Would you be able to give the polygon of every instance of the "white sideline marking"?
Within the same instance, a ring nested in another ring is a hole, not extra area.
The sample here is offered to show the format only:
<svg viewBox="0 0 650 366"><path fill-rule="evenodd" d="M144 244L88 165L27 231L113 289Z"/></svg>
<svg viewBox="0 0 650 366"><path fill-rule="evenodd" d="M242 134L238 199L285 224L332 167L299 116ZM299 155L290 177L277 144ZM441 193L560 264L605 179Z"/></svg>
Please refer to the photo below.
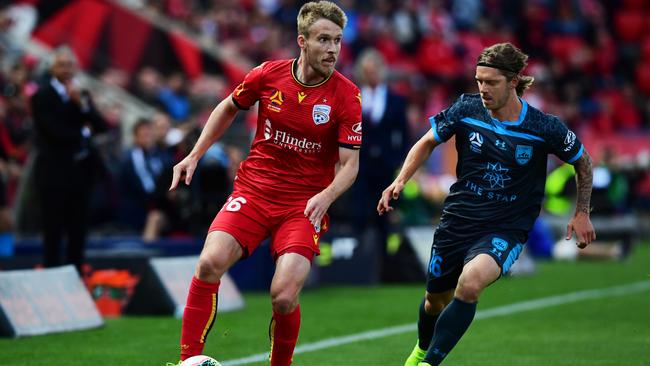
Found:
<svg viewBox="0 0 650 366"><path fill-rule="evenodd" d="M650 280L614 287L581 291L520 302L484 310L476 312L475 320L508 315L528 311L576 302L584 300L597 299L610 296L620 296L643 292L650 290ZM375 339L418 330L416 324L411 323L402 325L378 329L345 336L330 338L315 342L300 345L296 347L294 354L304 353L366 340ZM251 355L247 357L229 360L222 362L222 366L229 366L244 365L268 360L269 352Z"/></svg>

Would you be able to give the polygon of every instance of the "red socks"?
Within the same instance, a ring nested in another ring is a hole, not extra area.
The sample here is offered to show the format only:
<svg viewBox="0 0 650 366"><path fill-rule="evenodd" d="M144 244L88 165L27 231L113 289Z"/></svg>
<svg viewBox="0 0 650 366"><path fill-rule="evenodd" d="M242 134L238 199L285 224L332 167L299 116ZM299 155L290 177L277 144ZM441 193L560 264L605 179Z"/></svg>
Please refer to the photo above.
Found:
<svg viewBox="0 0 650 366"><path fill-rule="evenodd" d="M205 340L216 318L218 293L220 282L212 284L193 277L191 283L184 312L182 323L181 342L181 360L185 360L189 357L202 354Z"/></svg>
<svg viewBox="0 0 650 366"><path fill-rule="evenodd" d="M205 340L216 318L218 291L220 282L212 284L193 277L191 283L183 316L181 338L181 360L203 353ZM290 366L294 350L298 337L300 326L300 309L299 304L292 313L286 314L281 314L274 311L269 333L271 340L271 355L270 366Z"/></svg>
<svg viewBox="0 0 650 366"><path fill-rule="evenodd" d="M290 366L294 350L298 337L300 325L300 308L298 304L292 313L286 314L281 314L274 311L272 320L269 332L271 340L271 353L270 366Z"/></svg>

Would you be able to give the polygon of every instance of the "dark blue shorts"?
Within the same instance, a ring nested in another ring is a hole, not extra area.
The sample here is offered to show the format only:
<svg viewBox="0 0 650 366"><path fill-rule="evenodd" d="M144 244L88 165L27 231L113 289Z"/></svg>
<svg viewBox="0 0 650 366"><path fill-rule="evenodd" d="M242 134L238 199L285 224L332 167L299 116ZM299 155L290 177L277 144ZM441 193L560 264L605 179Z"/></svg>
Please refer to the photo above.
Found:
<svg viewBox="0 0 650 366"><path fill-rule="evenodd" d="M519 256L527 239L526 232L505 232L486 234L479 234L473 237L460 237L439 228L435 234L427 274L427 291L431 293L440 293L456 288L457 282L464 266L467 263L479 254L485 253L491 256L501 268L501 275L506 274Z"/></svg>

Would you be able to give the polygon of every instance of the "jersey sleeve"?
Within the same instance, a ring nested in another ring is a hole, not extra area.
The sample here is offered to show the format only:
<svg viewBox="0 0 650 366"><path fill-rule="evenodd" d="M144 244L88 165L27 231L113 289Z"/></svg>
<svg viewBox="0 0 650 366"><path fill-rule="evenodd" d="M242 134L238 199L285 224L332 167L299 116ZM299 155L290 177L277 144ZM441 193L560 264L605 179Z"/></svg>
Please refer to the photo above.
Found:
<svg viewBox="0 0 650 366"><path fill-rule="evenodd" d="M340 147L352 149L360 149L362 141L361 95L358 88L354 88L344 96L340 104L339 103L341 110L338 131L338 142Z"/></svg>
<svg viewBox="0 0 650 366"><path fill-rule="evenodd" d="M463 96L459 97L453 105L433 116L429 117L429 121L432 127L435 140L440 143L448 141L456 132L458 122L462 116L460 112L463 101Z"/></svg>
<svg viewBox="0 0 650 366"><path fill-rule="evenodd" d="M240 109L247 110L254 104L255 104L260 97L260 87L265 63L264 63L252 69L245 77L241 84L236 87L232 93L232 99L235 105Z"/></svg>
<svg viewBox="0 0 650 366"><path fill-rule="evenodd" d="M549 151L565 162L572 164L581 156L584 150L584 146L583 145L574 132L567 128L567 126L556 117L553 117L549 122L547 127L545 139L547 143Z"/></svg>

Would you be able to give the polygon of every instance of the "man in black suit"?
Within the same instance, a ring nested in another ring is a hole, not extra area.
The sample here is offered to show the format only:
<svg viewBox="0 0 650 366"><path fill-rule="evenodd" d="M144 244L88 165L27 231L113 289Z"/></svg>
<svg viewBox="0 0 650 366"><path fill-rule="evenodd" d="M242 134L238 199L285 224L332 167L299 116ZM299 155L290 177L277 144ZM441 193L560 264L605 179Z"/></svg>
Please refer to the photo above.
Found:
<svg viewBox="0 0 650 366"><path fill-rule="evenodd" d="M36 135L35 146L37 150L34 171L42 215L43 253L43 266L49 267L73 263L81 274L86 236L89 200L95 171L100 160L90 143L92 133L106 130L106 123L95 108L88 92L79 88L74 77L77 69L76 58L69 49L62 48L55 51L50 71L51 75L33 96L31 100ZM60 254L64 232L67 236L66 260L62 262Z"/></svg>
<svg viewBox="0 0 650 366"><path fill-rule="evenodd" d="M405 156L410 143L408 134L407 113L407 103L405 98L391 91L386 82L387 69L383 56L377 51L373 49L367 49L359 57L356 67L357 75L361 85L363 124L363 147L360 153L360 168L354 188L358 194L354 194L355 200L363 201L358 206L362 211L356 215L357 227L373 228L378 237L377 241L381 246L381 251L385 254L390 225L387 215L378 216L375 211L376 206L374 197L382 193L386 184L391 184Z"/></svg>

